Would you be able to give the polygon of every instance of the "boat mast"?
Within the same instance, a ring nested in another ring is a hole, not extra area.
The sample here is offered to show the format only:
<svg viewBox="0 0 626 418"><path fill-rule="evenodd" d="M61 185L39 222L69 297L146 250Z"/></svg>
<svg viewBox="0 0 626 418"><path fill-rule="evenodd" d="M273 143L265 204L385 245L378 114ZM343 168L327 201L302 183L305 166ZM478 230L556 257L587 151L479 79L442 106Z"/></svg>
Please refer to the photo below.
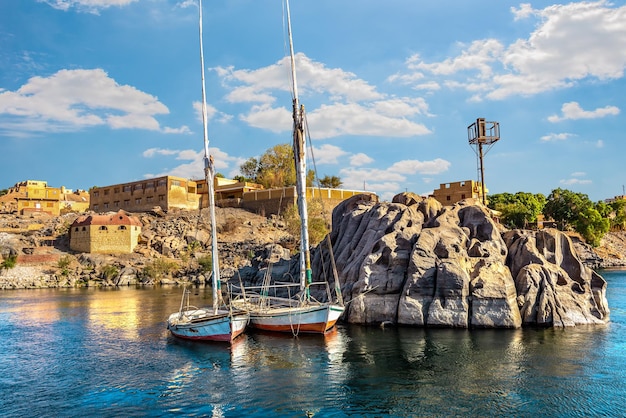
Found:
<svg viewBox="0 0 626 418"><path fill-rule="evenodd" d="M203 130L204 156L204 170L209 202L210 221L211 227L212 249L211 253L212 259L212 287L213 309L216 314L219 307L220 287L221 282L220 279L216 228L214 186L214 170L213 161L209 154L208 123L205 87L205 77L203 47L203 42L202 29L203 25L202 20L202 0L199 0L199 34L200 54L202 89L202 108Z"/></svg>
<svg viewBox="0 0 626 418"><path fill-rule="evenodd" d="M306 299L310 300L309 285L312 280L309 245L307 204L306 199L306 148L304 138L304 128L303 119L304 107L299 105L296 75L295 60L292 36L289 2L290 0L286 0L286 4L288 29L293 95L293 147L296 170L296 185L298 209L301 221L300 266L300 284L301 290L306 290Z"/></svg>

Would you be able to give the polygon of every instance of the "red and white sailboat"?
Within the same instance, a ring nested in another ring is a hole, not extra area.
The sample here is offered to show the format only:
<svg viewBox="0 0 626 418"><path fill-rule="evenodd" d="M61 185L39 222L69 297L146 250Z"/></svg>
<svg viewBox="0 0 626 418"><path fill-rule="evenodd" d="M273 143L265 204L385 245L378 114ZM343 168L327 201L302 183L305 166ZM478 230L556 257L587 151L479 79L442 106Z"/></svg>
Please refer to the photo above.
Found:
<svg viewBox="0 0 626 418"><path fill-rule="evenodd" d="M245 311L239 311L230 306L225 306L221 298L219 261L218 254L215 212L214 183L214 168L212 159L209 155L207 120L207 111L205 87L204 64L202 36L202 0L199 0L199 19L200 53L202 84L202 107L204 136L204 166L205 178L208 190L212 243L212 270L213 306L209 308L199 308L189 305L189 290L184 288L180 310L170 315L167 322L167 327L174 336L185 339L194 340L221 341L231 341L244 332L249 320L249 314Z"/></svg>
<svg viewBox="0 0 626 418"><path fill-rule="evenodd" d="M250 326L259 330L299 333L324 333L333 327L345 309L340 290L335 279L334 297L332 296L328 282L312 282L312 274L310 258L306 193L306 154L304 108L299 104L296 76L295 60L292 37L289 2L286 0L287 22L289 40L293 97L293 145L296 170L296 184L298 209L301 222L300 261L300 284L289 283L269 284L257 288L245 287L243 294L244 298L237 301L250 312ZM326 296L324 301L315 300L311 294L311 286L326 286ZM287 297L273 296L287 293Z"/></svg>

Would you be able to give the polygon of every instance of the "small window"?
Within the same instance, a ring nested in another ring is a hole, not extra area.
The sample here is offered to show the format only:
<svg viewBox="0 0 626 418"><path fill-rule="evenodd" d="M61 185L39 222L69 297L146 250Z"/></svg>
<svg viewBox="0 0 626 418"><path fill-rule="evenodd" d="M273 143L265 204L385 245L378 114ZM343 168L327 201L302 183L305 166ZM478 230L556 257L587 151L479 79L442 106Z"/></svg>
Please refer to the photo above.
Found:
<svg viewBox="0 0 626 418"><path fill-rule="evenodd" d="M109 207L109 203L107 202L103 204L103 208L106 209L110 208Z"/></svg>
<svg viewBox="0 0 626 418"><path fill-rule="evenodd" d="M451 187L452 186L448 183L446 184L445 185L446 190L447 189Z"/></svg>
<svg viewBox="0 0 626 418"><path fill-rule="evenodd" d="M172 180L171 185L173 186L177 186L177 187L181 186L181 182L178 180Z"/></svg>
<svg viewBox="0 0 626 418"><path fill-rule="evenodd" d="M94 191L93 193L94 197L99 197L99 191Z"/></svg>
<svg viewBox="0 0 626 418"><path fill-rule="evenodd" d="M148 196L147 198L146 196L146 201L149 202L153 202L154 198L153 196Z"/></svg>
<svg viewBox="0 0 626 418"><path fill-rule="evenodd" d="M79 228L77 227L76 226L74 231L77 232L78 232Z"/></svg>
<svg viewBox="0 0 626 418"><path fill-rule="evenodd" d="M114 192L115 194L119 193L120 189L121 188L117 187L115 189L114 187Z"/></svg>
<svg viewBox="0 0 626 418"><path fill-rule="evenodd" d="M141 205L141 198L136 198L135 200L135 204L139 205L140 203Z"/></svg>
<svg viewBox="0 0 626 418"><path fill-rule="evenodd" d="M158 181L158 185L159 187L167 185L166 184L166 180L164 179L162 179Z"/></svg>
<svg viewBox="0 0 626 418"><path fill-rule="evenodd" d="M99 230L104 231L108 230L107 226L105 226L103 225L99 227Z"/></svg>
<svg viewBox="0 0 626 418"><path fill-rule="evenodd" d="M143 184L136 184L135 186L134 184L133 190L141 190L143 188L142 185Z"/></svg>
<svg viewBox="0 0 626 418"><path fill-rule="evenodd" d="M109 190L107 189L103 191L103 195L105 196L109 195Z"/></svg>
<svg viewBox="0 0 626 418"><path fill-rule="evenodd" d="M125 200L124 201L124 206L128 206L130 205L130 201L131 200L127 199Z"/></svg>
<svg viewBox="0 0 626 418"><path fill-rule="evenodd" d="M94 206L94 211L98 211L99 207L96 203Z"/></svg>
<svg viewBox="0 0 626 418"><path fill-rule="evenodd" d="M461 194L461 199L465 199L466 198L465 194Z"/></svg>
<svg viewBox="0 0 626 418"><path fill-rule="evenodd" d="M82 228L82 231L86 231L86 227L84 225Z"/></svg>
<svg viewBox="0 0 626 418"><path fill-rule="evenodd" d="M165 195L159 195L159 201L164 201L165 199Z"/></svg>
<svg viewBox="0 0 626 418"><path fill-rule="evenodd" d="M451 196L447 195L449 196L446 196L446 200L449 201L451 200Z"/></svg>
<svg viewBox="0 0 626 418"><path fill-rule="evenodd" d="M120 225L119 227L118 225L118 230L125 230L127 229L125 225Z"/></svg>
<svg viewBox="0 0 626 418"><path fill-rule="evenodd" d="M123 187L123 191L125 192L129 192L131 191L131 187L128 185L127 185Z"/></svg>

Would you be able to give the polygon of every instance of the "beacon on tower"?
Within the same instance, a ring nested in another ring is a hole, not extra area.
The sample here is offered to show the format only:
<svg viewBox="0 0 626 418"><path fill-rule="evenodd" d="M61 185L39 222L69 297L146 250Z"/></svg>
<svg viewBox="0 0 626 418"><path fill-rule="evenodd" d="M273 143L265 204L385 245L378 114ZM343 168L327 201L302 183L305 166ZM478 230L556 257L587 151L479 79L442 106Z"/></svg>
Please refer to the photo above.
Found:
<svg viewBox="0 0 626 418"><path fill-rule="evenodd" d="M500 139L499 123L494 121L487 121L483 118L478 118L475 123L468 126L468 139L470 146L474 146L477 157L477 161L482 191L482 201L483 205L487 206L485 191L485 184L483 158L494 144L496 142ZM487 146L486 150L483 150L483 146Z"/></svg>

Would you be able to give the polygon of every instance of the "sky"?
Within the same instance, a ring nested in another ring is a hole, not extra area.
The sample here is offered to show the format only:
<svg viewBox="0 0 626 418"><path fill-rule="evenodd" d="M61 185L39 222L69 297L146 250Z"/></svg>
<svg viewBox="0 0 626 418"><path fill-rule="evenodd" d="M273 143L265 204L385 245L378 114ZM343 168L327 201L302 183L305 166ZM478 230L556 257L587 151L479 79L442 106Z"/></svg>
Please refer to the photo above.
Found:
<svg viewBox="0 0 626 418"><path fill-rule="evenodd" d="M375 192L385 201L404 191L427 195L444 183L479 179L477 148L468 142L468 127L480 118L499 123L500 140L483 149L485 182L490 194L524 192L548 194L557 187L588 195L593 202L625 194L626 26L626 1L534 2L523 3L498 0L314 0L290 0L299 100L305 106L317 176L339 176L345 189ZM86 189L168 175L194 179L203 178L203 128L201 116L201 75L197 0L0 0L0 190L25 180L46 180L49 186ZM291 87L284 0L203 0L203 34L209 142L217 171L230 179L239 174L239 165L277 145L291 142Z"/></svg>

